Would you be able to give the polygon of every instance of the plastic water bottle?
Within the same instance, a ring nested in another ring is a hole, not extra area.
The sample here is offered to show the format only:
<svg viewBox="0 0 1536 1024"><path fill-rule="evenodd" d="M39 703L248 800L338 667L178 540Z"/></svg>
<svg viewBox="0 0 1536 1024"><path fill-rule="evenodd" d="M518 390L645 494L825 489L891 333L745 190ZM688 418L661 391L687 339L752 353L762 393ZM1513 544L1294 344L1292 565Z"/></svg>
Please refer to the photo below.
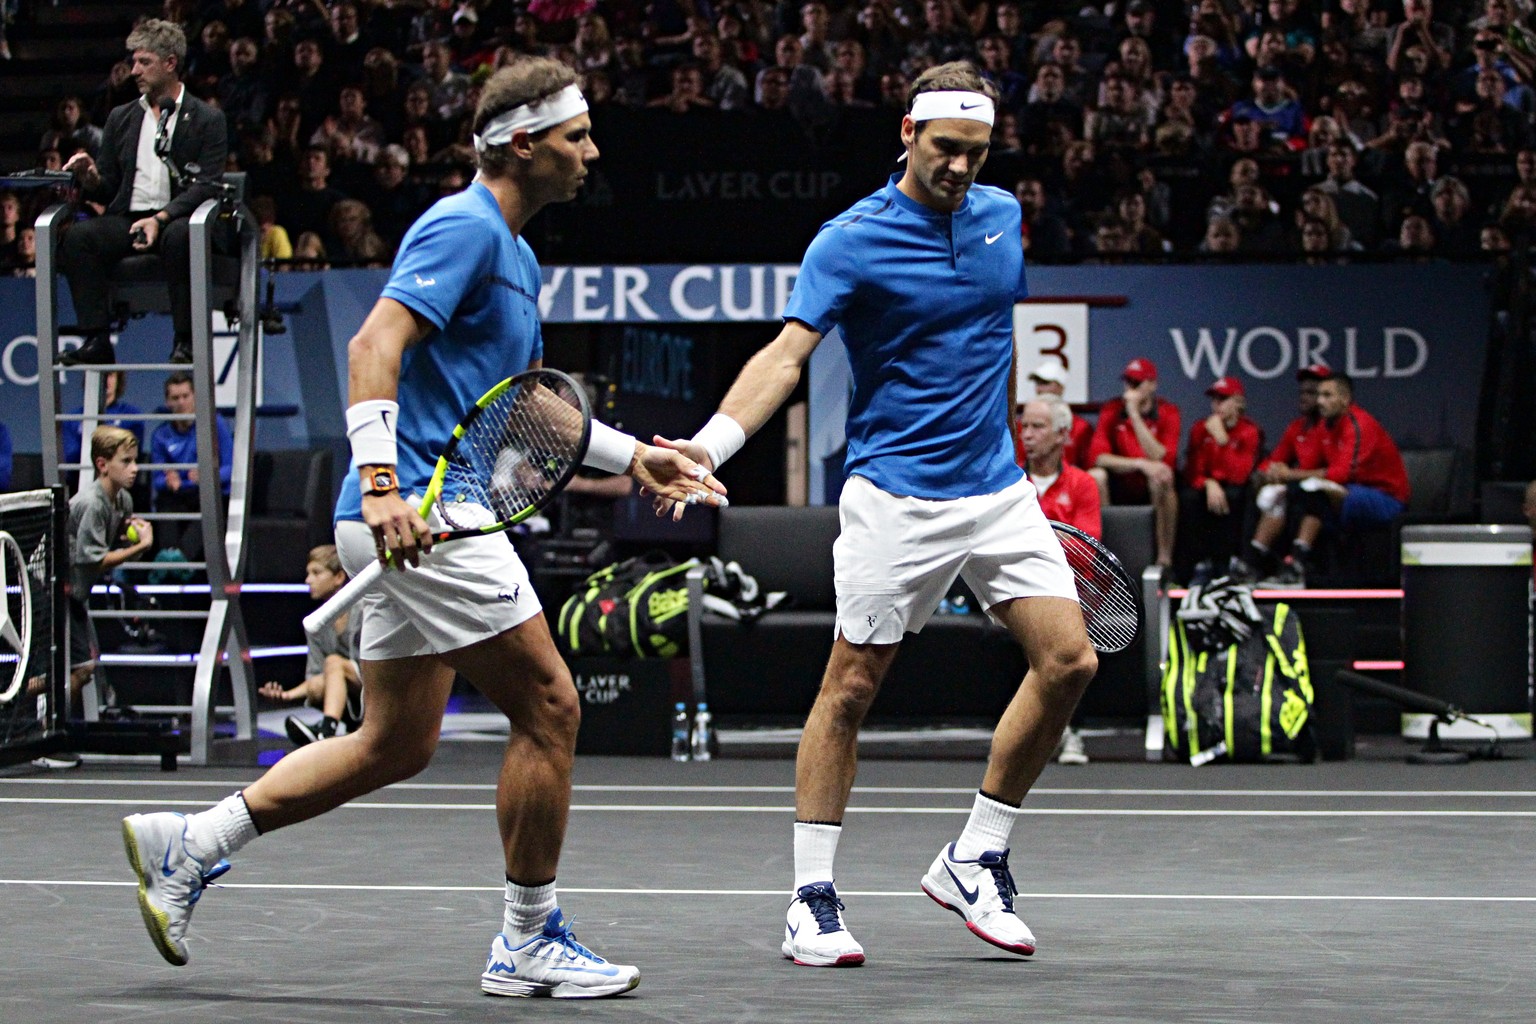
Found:
<svg viewBox="0 0 1536 1024"><path fill-rule="evenodd" d="M694 719L691 748L691 756L693 761L707 761L711 759L711 748L713 740L712 717L708 709L707 703L701 702L698 706Z"/></svg>
<svg viewBox="0 0 1536 1024"><path fill-rule="evenodd" d="M672 723L671 759L675 761L688 761L690 756L689 742L690 744L689 721L686 706L683 702L677 702L675 706Z"/></svg>

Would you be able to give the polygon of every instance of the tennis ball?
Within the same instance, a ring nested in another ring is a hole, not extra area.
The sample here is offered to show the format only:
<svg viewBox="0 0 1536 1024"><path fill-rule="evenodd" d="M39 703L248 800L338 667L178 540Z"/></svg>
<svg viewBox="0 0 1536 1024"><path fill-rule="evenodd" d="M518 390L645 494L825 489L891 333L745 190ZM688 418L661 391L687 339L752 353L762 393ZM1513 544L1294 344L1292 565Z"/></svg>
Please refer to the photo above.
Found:
<svg viewBox="0 0 1536 1024"><path fill-rule="evenodd" d="M139 539L139 534L137 528L131 524L127 526L125 534L127 541L132 544L138 543Z"/></svg>

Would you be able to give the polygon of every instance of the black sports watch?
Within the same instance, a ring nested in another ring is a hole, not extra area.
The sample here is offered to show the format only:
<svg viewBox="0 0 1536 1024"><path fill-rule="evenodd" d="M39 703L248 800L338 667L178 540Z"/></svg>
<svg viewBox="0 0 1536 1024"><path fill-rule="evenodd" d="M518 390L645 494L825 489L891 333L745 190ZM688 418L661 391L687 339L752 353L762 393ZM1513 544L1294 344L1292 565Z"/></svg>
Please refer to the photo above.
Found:
<svg viewBox="0 0 1536 1024"><path fill-rule="evenodd" d="M379 496L398 491L399 487L395 469L390 466L380 465L376 466L362 467L363 480L367 486L363 493L368 496Z"/></svg>

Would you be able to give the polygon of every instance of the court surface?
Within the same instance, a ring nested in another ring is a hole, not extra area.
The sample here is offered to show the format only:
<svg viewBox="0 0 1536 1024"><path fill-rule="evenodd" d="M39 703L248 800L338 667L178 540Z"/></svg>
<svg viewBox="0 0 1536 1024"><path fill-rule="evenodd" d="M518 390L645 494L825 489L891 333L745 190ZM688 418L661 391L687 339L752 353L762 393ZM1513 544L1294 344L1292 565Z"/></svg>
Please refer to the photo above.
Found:
<svg viewBox="0 0 1536 1024"><path fill-rule="evenodd" d="M627 997L595 1002L497 999L480 995L476 979L501 915L500 855L492 808L497 742L445 743L428 772L316 821L257 839L195 911L189 967L166 966L144 933L119 839L118 818L143 808L200 809L255 776L255 770L213 769L161 774L141 764L90 766L71 772L13 771L0 780L0 1020L17 1024L112 1021L258 1022L582 1020L719 1022L880 1021L1328 1022L1531 1021L1536 1010L1536 761L1526 759L1448 767L1409 767L1392 758L1303 766L1231 767L1108 763L1048 768L1016 832L1012 857L1022 911L1041 949L1028 961L992 950L919 892L917 882L941 844L958 834L982 770L979 762L864 761L838 859L850 926L870 956L862 969L796 968L778 954L791 873L792 761L732 758L705 764L593 757L581 759L560 888L580 939L611 958L641 966L642 985Z"/></svg>

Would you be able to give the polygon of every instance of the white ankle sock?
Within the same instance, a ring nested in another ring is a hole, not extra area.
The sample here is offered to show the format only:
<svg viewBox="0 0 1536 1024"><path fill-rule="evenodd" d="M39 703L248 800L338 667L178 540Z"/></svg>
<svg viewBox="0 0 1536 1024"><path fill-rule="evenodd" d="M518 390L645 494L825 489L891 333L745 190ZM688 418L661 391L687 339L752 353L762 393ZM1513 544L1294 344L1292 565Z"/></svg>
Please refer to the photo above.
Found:
<svg viewBox="0 0 1536 1024"><path fill-rule="evenodd" d="M811 823L796 821L794 825L794 886L796 890L811 883L834 880L834 862L842 825Z"/></svg>
<svg viewBox="0 0 1536 1024"><path fill-rule="evenodd" d="M993 799L979 792L964 830L955 845L954 857L958 860L974 860L987 851L1003 851L1009 848L1009 837L1021 809Z"/></svg>
<svg viewBox="0 0 1536 1024"><path fill-rule="evenodd" d="M242 792L237 792L207 810L187 816L187 837L193 847L192 851L209 866L237 851L260 834L251 818Z"/></svg>
<svg viewBox="0 0 1536 1024"><path fill-rule="evenodd" d="M507 880L505 894L503 933L510 938L527 939L541 932L557 905L555 880L536 886L526 886Z"/></svg>

